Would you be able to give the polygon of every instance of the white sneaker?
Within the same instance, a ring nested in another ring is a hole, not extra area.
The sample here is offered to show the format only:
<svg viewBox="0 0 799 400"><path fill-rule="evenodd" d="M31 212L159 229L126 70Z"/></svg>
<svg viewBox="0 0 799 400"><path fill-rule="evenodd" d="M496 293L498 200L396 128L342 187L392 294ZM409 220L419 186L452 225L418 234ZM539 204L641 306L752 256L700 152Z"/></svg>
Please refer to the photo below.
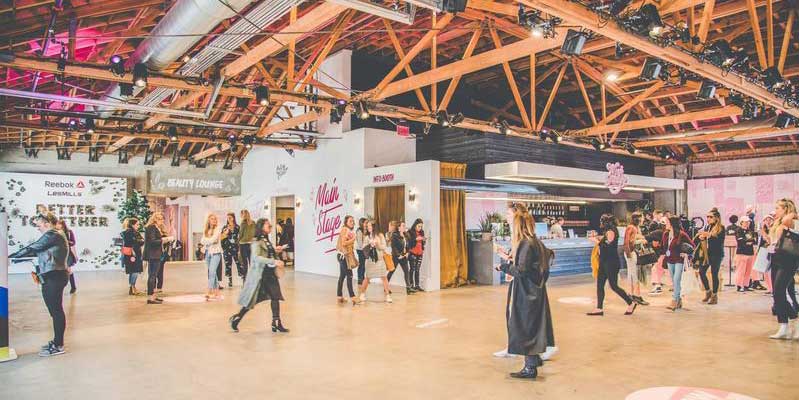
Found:
<svg viewBox="0 0 799 400"><path fill-rule="evenodd" d="M789 328L787 323L785 324L780 324L779 330L774 334L770 336L768 337L772 339L788 340L792 338L792 336Z"/></svg>
<svg viewBox="0 0 799 400"><path fill-rule="evenodd" d="M514 356L510 354L509 355L507 347L503 349L494 353L493 354L494 357L501 358L510 358Z"/></svg>
<svg viewBox="0 0 799 400"><path fill-rule="evenodd" d="M540 355L540 356L543 361L547 361L551 359L558 351L558 347L554 346L552 347L548 346L545 352Z"/></svg>
<svg viewBox="0 0 799 400"><path fill-rule="evenodd" d="M361 303L365 303L367 300L365 293L361 293L359 296L359 302Z"/></svg>
<svg viewBox="0 0 799 400"><path fill-rule="evenodd" d="M387 303L393 303L393 300L390 294L386 294L385 301Z"/></svg>
<svg viewBox="0 0 799 400"><path fill-rule="evenodd" d="M799 340L799 322L797 322L794 329L793 338L795 340Z"/></svg>

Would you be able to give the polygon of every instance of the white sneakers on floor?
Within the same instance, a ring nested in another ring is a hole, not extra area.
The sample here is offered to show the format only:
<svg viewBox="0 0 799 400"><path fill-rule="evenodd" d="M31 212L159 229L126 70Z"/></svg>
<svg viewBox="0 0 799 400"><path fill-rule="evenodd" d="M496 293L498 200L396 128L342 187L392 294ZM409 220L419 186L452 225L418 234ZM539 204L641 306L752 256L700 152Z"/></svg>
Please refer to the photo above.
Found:
<svg viewBox="0 0 799 400"><path fill-rule="evenodd" d="M558 351L558 347L551 347L547 346L545 353L541 353L541 358L543 361L547 361L551 359ZM508 349L506 348L496 352L492 356L499 358L511 358L516 356L508 353Z"/></svg>
<svg viewBox="0 0 799 400"><path fill-rule="evenodd" d="M390 294L386 294L385 298L385 302L388 303L392 303L393 301L393 300Z"/></svg>
<svg viewBox="0 0 799 400"><path fill-rule="evenodd" d="M509 355L507 347L503 349L494 353L493 354L494 357L501 358L508 358L513 357L513 355Z"/></svg>
<svg viewBox="0 0 799 400"><path fill-rule="evenodd" d="M778 331L774 334L768 337L772 339L785 340L789 340L795 337L797 335L792 335L787 323L780 323Z"/></svg>

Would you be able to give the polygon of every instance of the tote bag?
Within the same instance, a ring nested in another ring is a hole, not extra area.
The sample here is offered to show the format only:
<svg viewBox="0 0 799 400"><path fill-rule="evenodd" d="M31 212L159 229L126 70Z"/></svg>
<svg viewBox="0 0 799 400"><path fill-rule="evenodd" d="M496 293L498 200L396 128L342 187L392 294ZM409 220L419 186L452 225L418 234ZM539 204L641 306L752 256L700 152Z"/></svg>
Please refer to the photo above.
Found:
<svg viewBox="0 0 799 400"><path fill-rule="evenodd" d="M753 266L753 270L757 271L761 273L765 273L768 269L770 264L768 257L768 252L767 248L763 247L759 247L755 259Z"/></svg>

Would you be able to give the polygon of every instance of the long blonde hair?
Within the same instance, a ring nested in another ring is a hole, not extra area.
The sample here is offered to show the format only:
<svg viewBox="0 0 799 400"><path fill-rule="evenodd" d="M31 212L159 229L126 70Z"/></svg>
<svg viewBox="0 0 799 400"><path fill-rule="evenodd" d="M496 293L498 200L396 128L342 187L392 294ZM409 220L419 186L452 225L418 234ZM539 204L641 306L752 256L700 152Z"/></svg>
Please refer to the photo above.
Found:
<svg viewBox="0 0 799 400"><path fill-rule="evenodd" d="M246 223L248 224L253 222L250 214L249 210L245 209L242 209L240 212L242 220L242 223Z"/></svg>
<svg viewBox="0 0 799 400"><path fill-rule="evenodd" d="M534 232L533 226L534 222L532 216L525 212L519 212L514 217L511 239L512 247L512 254L515 254L520 243L524 240L532 239Z"/></svg>
<svg viewBox="0 0 799 400"><path fill-rule="evenodd" d="M775 218L770 230L769 234L772 240L777 240L782 231L784 227L783 220L785 216L792 214L796 215L797 211L797 208L793 200L787 198L783 198L777 201L778 206L785 209L785 214L780 218Z"/></svg>
<svg viewBox="0 0 799 400"><path fill-rule="evenodd" d="M215 214L209 214L206 218L204 228L204 235L205 237L209 237L213 235L214 230L218 229L219 223L218 219ZM211 228L211 219L212 217L216 219L217 221L215 226Z"/></svg>
<svg viewBox="0 0 799 400"><path fill-rule="evenodd" d="M154 212L149 218L146 225L149 226L153 225L157 227L162 234L165 234L167 230L165 225L163 221L165 221L165 217L163 213L161 212ZM162 218L162 222L160 223L156 220L157 216L159 216Z"/></svg>

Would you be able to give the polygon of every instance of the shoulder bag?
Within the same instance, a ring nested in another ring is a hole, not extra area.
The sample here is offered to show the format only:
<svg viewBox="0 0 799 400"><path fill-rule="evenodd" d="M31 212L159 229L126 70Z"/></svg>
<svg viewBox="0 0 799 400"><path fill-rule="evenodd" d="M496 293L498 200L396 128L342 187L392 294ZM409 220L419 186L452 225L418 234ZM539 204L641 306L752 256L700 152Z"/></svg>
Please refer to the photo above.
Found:
<svg viewBox="0 0 799 400"><path fill-rule="evenodd" d="M647 242L635 243L634 250L637 256L637 265L644 265L653 264L657 261L658 257L653 247Z"/></svg>
<svg viewBox="0 0 799 400"><path fill-rule="evenodd" d="M384 253L383 255L384 263L385 261L387 271L391 272L395 270L396 268L395 264L394 264L392 256L388 254Z"/></svg>
<svg viewBox="0 0 799 400"><path fill-rule="evenodd" d="M775 248L775 253L778 253L782 256L791 258L795 260L799 258L799 232L792 229L784 228Z"/></svg>

